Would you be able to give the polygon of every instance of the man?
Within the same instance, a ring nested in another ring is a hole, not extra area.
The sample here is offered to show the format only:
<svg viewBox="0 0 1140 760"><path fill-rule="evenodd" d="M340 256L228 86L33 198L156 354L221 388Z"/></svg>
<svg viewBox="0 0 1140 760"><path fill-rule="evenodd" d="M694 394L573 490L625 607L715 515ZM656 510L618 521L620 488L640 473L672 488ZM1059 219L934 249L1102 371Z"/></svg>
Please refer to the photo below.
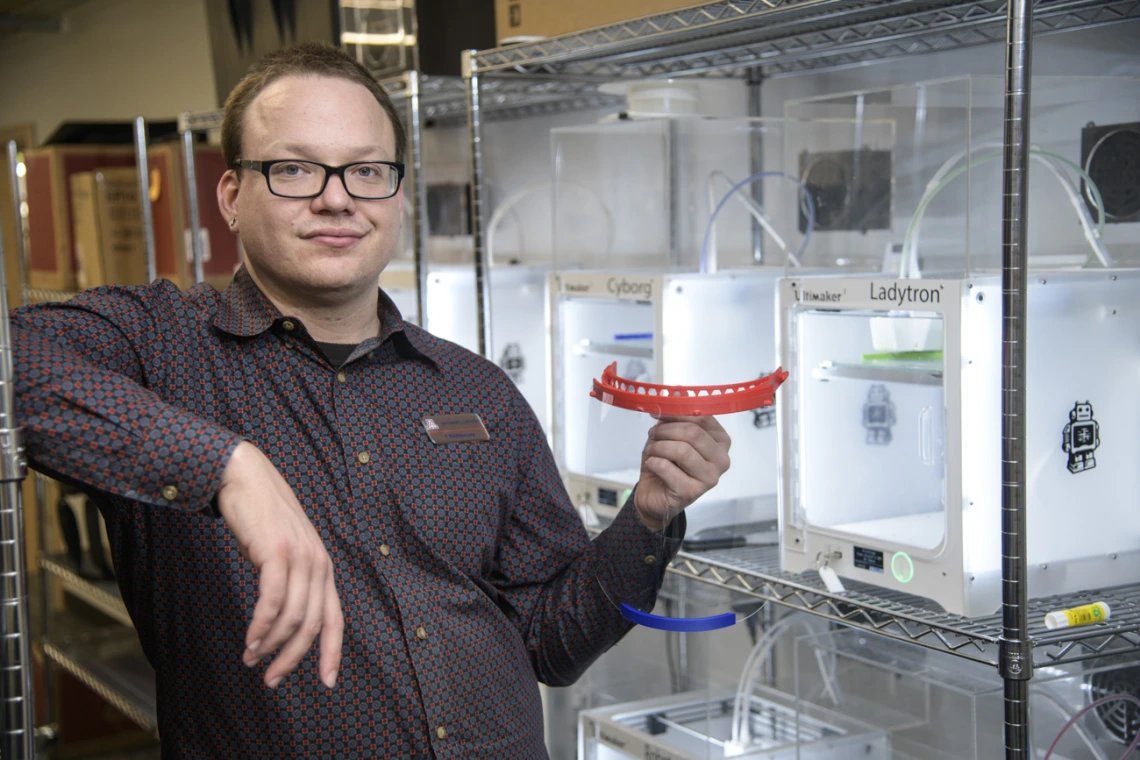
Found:
<svg viewBox="0 0 1140 760"><path fill-rule="evenodd" d="M567 685L629 629L600 586L621 590L643 582L647 563L662 569L684 526L666 520L710 488L728 467L728 437L714 420L662 420L644 448L641 482L613 525L591 544L570 505L536 419L514 386L493 364L406 323L376 283L399 238L404 135L391 103L362 67L332 48L307 45L271 54L252 69L227 100L222 145L230 170L218 185L218 205L246 250L246 262L224 294L202 285L182 293L169 283L97 289L60 304L17 310L13 320L18 406L33 466L96 492L106 515L120 586L157 679L159 724L164 758L528 758L545 756L537 680ZM423 421L466 412L480 414L490 440L450 445L432 444Z"/></svg>

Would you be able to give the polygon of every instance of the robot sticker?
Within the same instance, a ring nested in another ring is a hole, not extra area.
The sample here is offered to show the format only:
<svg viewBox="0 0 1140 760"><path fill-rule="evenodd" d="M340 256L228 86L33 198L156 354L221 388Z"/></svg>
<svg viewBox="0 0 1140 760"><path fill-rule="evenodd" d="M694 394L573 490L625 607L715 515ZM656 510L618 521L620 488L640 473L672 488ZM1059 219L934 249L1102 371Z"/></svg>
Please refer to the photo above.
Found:
<svg viewBox="0 0 1140 760"><path fill-rule="evenodd" d="M754 410L754 422L753 420L754 427L761 429L773 427L775 424L775 410L773 406L769 406Z"/></svg>
<svg viewBox="0 0 1140 760"><path fill-rule="evenodd" d="M866 431L866 443L870 445L889 445L892 440L892 428L896 421L895 405L890 399L890 394L885 385L875 384L870 387L866 401L863 406L862 423Z"/></svg>
<svg viewBox="0 0 1140 760"><path fill-rule="evenodd" d="M627 363L621 375L626 378L638 382L653 382L651 373L647 365L642 361L633 357Z"/></svg>
<svg viewBox="0 0 1140 760"><path fill-rule="evenodd" d="M514 342L507 344L499 361L499 365L516 384L521 384L523 381L526 362L519 343Z"/></svg>
<svg viewBox="0 0 1140 760"><path fill-rule="evenodd" d="M771 428L776 424L775 405L753 410L754 419L753 424L755 428L760 429ZM772 373L763 372L758 376L762 378Z"/></svg>
<svg viewBox="0 0 1140 760"><path fill-rule="evenodd" d="M1083 403L1077 402L1069 414L1070 422L1064 426L1062 438L1062 450L1068 454L1068 470L1074 474L1095 468L1096 464L1094 453L1100 444L1099 435L1099 423L1093 419L1093 406L1087 401Z"/></svg>

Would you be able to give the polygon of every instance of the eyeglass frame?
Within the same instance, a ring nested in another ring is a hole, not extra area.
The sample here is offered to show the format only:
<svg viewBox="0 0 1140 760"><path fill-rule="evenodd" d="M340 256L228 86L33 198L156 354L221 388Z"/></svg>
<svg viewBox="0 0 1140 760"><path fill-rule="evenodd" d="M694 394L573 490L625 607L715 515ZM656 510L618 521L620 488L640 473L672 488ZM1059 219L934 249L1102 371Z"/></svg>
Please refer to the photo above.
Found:
<svg viewBox="0 0 1140 760"><path fill-rule="evenodd" d="M318 197L324 193L331 177L338 176L348 196L358 200L385 200L396 196L399 192L406 171L405 163L376 160L354 162L336 167L306 159L289 159L259 160L237 159L234 168L245 168L257 172L265 177L268 191L275 196L290 199L309 199ZM282 163L304 163L322 167L325 172L325 179L320 190L312 195L284 195L273 191L269 171L273 165ZM353 193L348 189L344 174L348 168L365 164L379 164L389 166L397 171L397 184L391 195L380 197L362 197Z"/></svg>

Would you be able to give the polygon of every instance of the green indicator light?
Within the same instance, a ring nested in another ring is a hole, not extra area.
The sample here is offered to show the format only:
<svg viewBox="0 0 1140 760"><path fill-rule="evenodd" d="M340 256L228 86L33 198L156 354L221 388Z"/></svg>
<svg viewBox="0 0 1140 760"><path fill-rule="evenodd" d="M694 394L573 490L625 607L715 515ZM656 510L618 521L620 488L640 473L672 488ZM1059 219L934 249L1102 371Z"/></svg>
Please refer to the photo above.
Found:
<svg viewBox="0 0 1140 760"><path fill-rule="evenodd" d="M891 561L891 569L894 576L900 583L908 583L913 579L914 573L914 567L912 559L904 552L899 551L894 554Z"/></svg>
<svg viewBox="0 0 1140 760"><path fill-rule="evenodd" d="M626 501L628 501L629 497L632 493L632 489L626 489L621 492L620 496L619 505L624 505Z"/></svg>

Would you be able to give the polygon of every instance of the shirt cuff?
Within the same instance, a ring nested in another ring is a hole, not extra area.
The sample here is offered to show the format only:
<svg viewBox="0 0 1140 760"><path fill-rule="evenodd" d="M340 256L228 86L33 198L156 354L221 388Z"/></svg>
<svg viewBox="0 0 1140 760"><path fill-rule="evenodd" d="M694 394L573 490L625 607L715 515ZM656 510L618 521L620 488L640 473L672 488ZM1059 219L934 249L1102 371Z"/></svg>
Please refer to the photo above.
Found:
<svg viewBox="0 0 1140 760"><path fill-rule="evenodd" d="M172 426L154 426L155 434L146 433L146 437L154 439L152 451L161 451L162 455L140 460L136 467L133 493L127 494L128 498L155 505L218 516L216 499L222 476L236 448L243 441L242 437L213 423L170 409Z"/></svg>
<svg viewBox="0 0 1140 760"><path fill-rule="evenodd" d="M680 549L685 532L686 522L684 512L679 513L661 532L651 530L642 522L633 504L634 494L631 493L612 524L595 539L594 544L597 554L599 581L614 604L628 604L644 612L652 611L668 564Z"/></svg>

